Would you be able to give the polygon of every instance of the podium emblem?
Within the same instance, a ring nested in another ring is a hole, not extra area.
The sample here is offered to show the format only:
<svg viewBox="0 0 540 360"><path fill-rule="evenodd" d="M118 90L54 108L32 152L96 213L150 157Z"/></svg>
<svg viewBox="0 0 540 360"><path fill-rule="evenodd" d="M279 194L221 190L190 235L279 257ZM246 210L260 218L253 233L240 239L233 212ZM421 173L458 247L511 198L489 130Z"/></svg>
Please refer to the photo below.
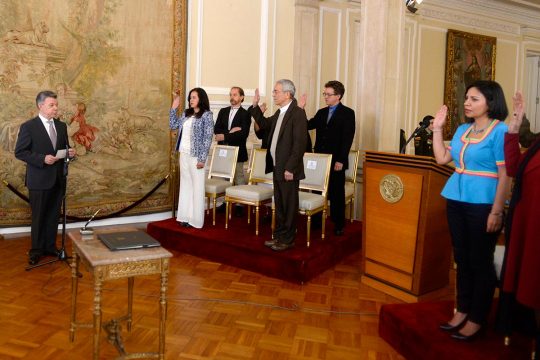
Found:
<svg viewBox="0 0 540 360"><path fill-rule="evenodd" d="M380 181L379 186L380 193L383 199L387 202L391 203L395 203L399 201L403 197L404 189L403 183L400 177L396 175L392 174L388 174L383 177Z"/></svg>

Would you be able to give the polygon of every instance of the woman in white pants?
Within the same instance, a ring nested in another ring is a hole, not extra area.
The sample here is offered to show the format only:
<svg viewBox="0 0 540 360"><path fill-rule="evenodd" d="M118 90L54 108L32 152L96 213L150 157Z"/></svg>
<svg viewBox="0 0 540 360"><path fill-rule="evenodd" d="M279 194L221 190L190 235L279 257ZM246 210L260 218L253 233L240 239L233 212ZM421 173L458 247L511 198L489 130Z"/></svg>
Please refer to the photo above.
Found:
<svg viewBox="0 0 540 360"><path fill-rule="evenodd" d="M169 120L171 130L179 129L176 144L176 149L179 153L180 175L180 184L177 217L177 222L186 227L202 228L204 223L205 199L205 172L204 168L209 151L213 136L214 124L212 113L209 109L209 100L204 88L194 88L189 93L188 100L189 106L179 117L177 110L181 100L178 94L174 94L173 102L170 109Z"/></svg>

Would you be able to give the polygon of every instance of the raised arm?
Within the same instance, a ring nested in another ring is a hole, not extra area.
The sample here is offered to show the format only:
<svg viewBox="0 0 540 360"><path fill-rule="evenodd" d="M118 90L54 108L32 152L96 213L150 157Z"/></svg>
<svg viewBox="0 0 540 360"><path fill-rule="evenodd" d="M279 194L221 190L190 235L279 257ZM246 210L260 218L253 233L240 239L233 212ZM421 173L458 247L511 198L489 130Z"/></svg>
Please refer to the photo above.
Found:
<svg viewBox="0 0 540 360"><path fill-rule="evenodd" d="M180 97L177 93L173 93L173 100L169 114L169 122L170 128L171 130L175 130L179 128L180 127L180 123L181 117L177 115L179 114L177 110L180 103Z"/></svg>
<svg viewBox="0 0 540 360"><path fill-rule="evenodd" d="M443 128L445 124L448 110L446 105L443 105L439 110L435 116L433 123L433 150L435 158L438 164L447 164L453 159L448 149L445 147L443 137Z"/></svg>
<svg viewBox="0 0 540 360"><path fill-rule="evenodd" d="M271 120L269 120L269 118L264 117L263 111L261 109L258 104L259 100L260 102L260 97L258 87L255 91L255 95L253 99L253 103L248 110L250 114L254 119L259 129L264 131L270 128L271 124Z"/></svg>
<svg viewBox="0 0 540 360"><path fill-rule="evenodd" d="M513 97L513 114L510 121L508 125L508 133L519 133L520 128L523 121L524 113L524 101L522 93L518 90Z"/></svg>
<svg viewBox="0 0 540 360"><path fill-rule="evenodd" d="M508 132L505 136L504 147L506 170L506 175L513 177L516 175L520 160L522 156L519 145L519 132L524 116L524 100L521 92L517 91L513 98L513 112L512 117L508 125Z"/></svg>

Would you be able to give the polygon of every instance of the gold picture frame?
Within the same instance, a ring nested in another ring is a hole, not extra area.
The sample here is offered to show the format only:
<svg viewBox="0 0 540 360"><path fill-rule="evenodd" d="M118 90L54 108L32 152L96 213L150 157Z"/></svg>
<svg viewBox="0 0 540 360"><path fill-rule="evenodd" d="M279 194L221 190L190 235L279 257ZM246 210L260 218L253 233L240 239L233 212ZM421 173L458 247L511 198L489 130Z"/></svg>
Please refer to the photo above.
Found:
<svg viewBox="0 0 540 360"><path fill-rule="evenodd" d="M444 102L448 108L447 120L444 131L444 136L445 140L450 140L456 129L464 120L463 106L466 88L473 82L477 80L495 80L496 38L488 36L464 32L450 29L447 34L446 69L444 95Z"/></svg>
<svg viewBox="0 0 540 360"><path fill-rule="evenodd" d="M0 105L3 110L0 116L0 197L0 227L30 224L30 207L17 193L28 196L25 184L25 164L15 158L14 151L18 130L23 122L36 116L35 95L43 89L57 91L60 110L59 119L67 124L70 144L77 148L78 158L69 167L66 203L68 216L87 218L99 208L101 216L116 213L140 200L165 179L164 183L149 197L123 215L135 215L172 210L177 191L177 163L173 146L174 136L169 129L168 115L173 90L180 90L180 97L185 97L185 87L187 39L187 0L154 1L150 0L61 0L56 2L4 0L0 15L4 20L0 26Z"/></svg>

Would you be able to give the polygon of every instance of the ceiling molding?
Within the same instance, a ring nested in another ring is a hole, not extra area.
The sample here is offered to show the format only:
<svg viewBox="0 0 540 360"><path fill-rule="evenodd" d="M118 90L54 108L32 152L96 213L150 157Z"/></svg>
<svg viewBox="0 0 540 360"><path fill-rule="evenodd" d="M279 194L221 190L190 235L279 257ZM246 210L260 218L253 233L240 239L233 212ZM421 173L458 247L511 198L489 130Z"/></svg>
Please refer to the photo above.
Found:
<svg viewBox="0 0 540 360"><path fill-rule="evenodd" d="M445 9L429 8L422 8L421 15L426 18L436 19L453 24L458 24L492 31L508 33L515 35L520 35L521 31L521 27L516 24L511 24L502 22L496 19L491 19L484 16L479 17L479 16L472 14L465 15L462 13Z"/></svg>
<svg viewBox="0 0 540 360"><path fill-rule="evenodd" d="M476 26L490 30L499 31L514 34L521 34L521 27L540 28L540 24L538 20L540 17L540 0L535 0L539 7L530 7L531 0L454 0L450 1L446 0L425 0L416 14L429 18L433 18L470 26ZM444 18L444 14L448 14L449 18ZM521 3L528 3L528 6Z"/></svg>

